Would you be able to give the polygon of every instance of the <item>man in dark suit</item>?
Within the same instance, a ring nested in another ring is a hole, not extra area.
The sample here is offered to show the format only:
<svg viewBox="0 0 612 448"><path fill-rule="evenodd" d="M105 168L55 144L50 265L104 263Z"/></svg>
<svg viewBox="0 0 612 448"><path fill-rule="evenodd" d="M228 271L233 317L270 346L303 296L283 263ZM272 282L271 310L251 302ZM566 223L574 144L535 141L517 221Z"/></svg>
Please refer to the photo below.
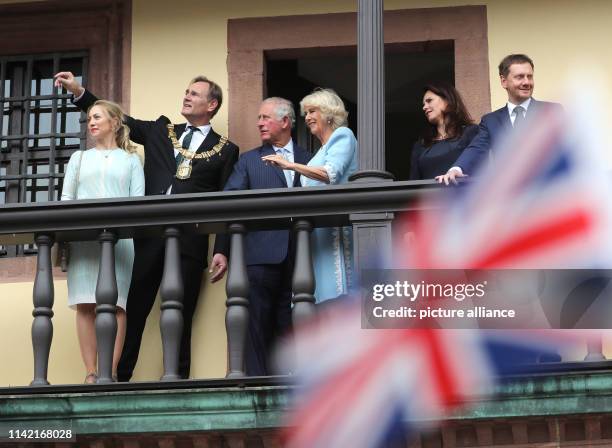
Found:
<svg viewBox="0 0 612 448"><path fill-rule="evenodd" d="M250 284L249 295L249 311L250 319L245 356L246 372L249 376L270 375L269 356L270 350L277 337L287 331L291 325L291 309L293 257L289 230L249 232L246 236L246 256L247 272ZM295 114L291 102L283 98L273 97L263 101L259 109L258 124L262 145L241 155L226 185L224 190L242 190L295 187L300 186L299 174L291 170L283 170L272 164L261 161L264 156L278 154L292 162L306 164L311 157L310 153L296 145L291 138L291 130L295 122ZM227 237L224 243L220 237L213 258L213 265L218 263L227 267ZM215 279L221 278L223 271Z"/></svg>
<svg viewBox="0 0 612 448"><path fill-rule="evenodd" d="M512 54L505 57L498 66L501 85L507 92L508 101L505 106L493 112L484 115L481 120L478 133L445 175L435 177L439 182L447 185L451 182L455 184L457 178L474 174L488 155L490 150L495 148L498 139L510 129L519 127L522 121L529 118L537 109L545 107L561 107L559 104L535 100L532 96L534 87L534 62L525 54Z"/></svg>
<svg viewBox="0 0 612 448"><path fill-rule="evenodd" d="M210 121L222 105L222 90L217 84L203 76L198 76L191 81L184 94L181 113L188 123L173 125L167 117L161 116L155 121L140 120L127 116L125 121L130 129L130 139L144 146L145 160L144 166L146 195L158 195L217 191L222 190L240 153L238 147L212 130ZM154 302L162 277L165 254L165 243L163 239L134 239L135 256L131 283L127 303L127 330L122 354L118 368L118 380L129 381L137 360L146 321ZM182 275L184 286L183 310L184 324L179 357L179 373L182 378L189 378L190 367L192 319L196 306L208 251L208 235L203 235L180 237ZM92 93L83 88L70 72L62 72L55 75L56 85L63 86L75 96L74 104L86 111L97 99ZM217 265L216 269L225 269L222 265Z"/></svg>

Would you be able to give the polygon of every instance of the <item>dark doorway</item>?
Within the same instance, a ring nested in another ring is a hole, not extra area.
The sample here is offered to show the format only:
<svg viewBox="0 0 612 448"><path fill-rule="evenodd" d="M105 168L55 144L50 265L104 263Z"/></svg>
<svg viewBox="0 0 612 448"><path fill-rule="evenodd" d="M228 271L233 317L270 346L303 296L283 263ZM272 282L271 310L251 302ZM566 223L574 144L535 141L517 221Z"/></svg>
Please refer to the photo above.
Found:
<svg viewBox="0 0 612 448"><path fill-rule="evenodd" d="M421 109L423 85L432 81L443 81L454 84L454 51L453 40L417 43L385 45L385 113L386 169L395 175L397 180L408 180L410 165L410 154L412 145L418 138L425 122ZM356 47L335 47L322 49L296 50L285 50L266 52L266 96L280 96L293 101L298 117L294 137L300 145L313 151L319 148L319 142L312 138L299 115L299 101L316 87L328 87L334 89L342 98L349 113L349 126L357 136L357 62Z"/></svg>

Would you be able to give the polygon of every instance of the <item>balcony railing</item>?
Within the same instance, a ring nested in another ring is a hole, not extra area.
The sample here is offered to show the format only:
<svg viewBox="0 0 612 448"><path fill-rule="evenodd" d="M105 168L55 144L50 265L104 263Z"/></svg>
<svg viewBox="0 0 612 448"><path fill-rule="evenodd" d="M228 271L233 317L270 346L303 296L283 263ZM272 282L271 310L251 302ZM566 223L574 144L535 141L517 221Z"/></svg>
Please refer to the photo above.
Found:
<svg viewBox="0 0 612 448"><path fill-rule="evenodd" d="M416 197L437 190L431 183L361 183L324 188L266 190L133 198L3 206L0 215L0 243L5 245L36 242L38 248L37 271L34 283L34 320L32 328L32 341L34 353L34 378L31 385L47 385L47 368L53 330L52 324L54 293L50 249L54 241L98 240L102 246L97 290L96 325L98 337L100 383L111 382L111 362L116 320L114 312L117 298L117 289L114 274L114 244L118 238L157 237L166 238L166 257L160 293L162 299L160 324L164 351L164 380L178 380L178 348L181 331L181 283L178 243L180 234L199 233L204 234L230 232L232 241L227 287L228 296L226 321L228 338L229 377L243 377L243 351L248 309L246 272L244 268L243 238L245 231L294 228L297 235L296 275L293 280L295 297L294 318L312 313L314 303L309 234L313 227L348 225L352 222L362 230L355 233L358 240L370 222L375 224L377 232L387 234L381 239L360 238L356 253L370 251L369 243L378 247L383 240L390 254L390 223L393 211L410 210Z"/></svg>
<svg viewBox="0 0 612 448"><path fill-rule="evenodd" d="M293 280L294 305L292 310L295 321L314 313L314 284L309 236L314 227L353 225L356 272L367 266L368 255L376 251L389 263L392 254L391 225L395 212L410 212L416 210L423 199L437 194L440 189L434 182L355 182L345 185L315 188L277 189L104 200L74 201L37 204L22 204L0 207L0 245L36 243L38 248L36 277L34 281L32 339L34 355L34 377L31 385L46 385L49 354L52 341L54 289L50 250L54 241L98 240L101 246L100 268L96 293L96 324L99 352L99 383L110 383L112 352L116 328L115 306L117 298L113 244L120 238L157 237L166 239L166 257L160 292L162 299L160 325L162 334L164 371L161 381L178 380L178 352L182 323L181 312L182 306L179 246L179 237L183 234L230 233L232 242L229 271L227 280L226 325L228 340L228 378L243 377L244 343L248 319L248 282L245 269L244 234L253 230L292 229L296 237L296 259ZM600 340L589 344L588 360L603 360ZM548 369L566 367L549 365Z"/></svg>

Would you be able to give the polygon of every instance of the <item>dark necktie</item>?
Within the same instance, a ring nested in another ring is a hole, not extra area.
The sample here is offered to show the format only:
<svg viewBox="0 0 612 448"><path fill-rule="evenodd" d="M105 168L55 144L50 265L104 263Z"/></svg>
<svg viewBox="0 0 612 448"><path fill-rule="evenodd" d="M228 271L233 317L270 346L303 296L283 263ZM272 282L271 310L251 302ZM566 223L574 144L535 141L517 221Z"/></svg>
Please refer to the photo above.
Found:
<svg viewBox="0 0 612 448"><path fill-rule="evenodd" d="M187 134L184 138L182 144L182 148L188 150L189 150L191 141L192 141L193 136L195 131L200 132L199 128L191 126L188 126L188 130L189 130ZM176 156L175 158L177 166L181 163L184 159L183 155L179 152Z"/></svg>
<svg viewBox="0 0 612 448"><path fill-rule="evenodd" d="M515 119L513 125L514 128L518 128L518 127L522 126L523 123L525 119L524 114L525 109L521 106L518 106L514 108L515 114Z"/></svg>

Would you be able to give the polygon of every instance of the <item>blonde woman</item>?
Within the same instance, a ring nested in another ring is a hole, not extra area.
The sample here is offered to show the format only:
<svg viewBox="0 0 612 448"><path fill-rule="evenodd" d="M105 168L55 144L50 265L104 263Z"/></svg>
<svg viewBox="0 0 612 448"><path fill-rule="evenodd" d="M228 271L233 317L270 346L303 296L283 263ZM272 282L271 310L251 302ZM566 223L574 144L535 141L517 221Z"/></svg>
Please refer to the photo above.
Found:
<svg viewBox="0 0 612 448"><path fill-rule="evenodd" d="M317 89L303 98L300 104L301 112L310 131L323 144L307 165L291 162L278 155L271 155L261 158L265 161L273 163L283 169L290 169L300 173L302 186L321 186L329 184L340 184L348 182L348 177L358 169L358 157L357 142L353 133L347 126L348 113L341 98L332 89ZM337 228L317 228L313 233L313 248L316 285L315 296L318 303L348 293L351 285L353 264L352 243L352 233L349 227Z"/></svg>
<svg viewBox="0 0 612 448"><path fill-rule="evenodd" d="M71 157L66 170L61 200L112 198L144 195L144 174L140 160L129 140L129 129L123 122L124 115L119 105L109 101L98 100L87 112L88 131L94 143L94 147L85 151L77 151ZM67 274L68 290L68 303L76 312L76 324L81 354L86 370L85 383L95 383L97 379L97 346L95 330L95 309L96 305L95 292L99 267L100 249L97 241L71 243L70 261ZM113 377L116 377L117 364L122 350L126 327L126 318L125 311L134 255L133 242L129 239L118 241L115 247L116 275L118 288L117 315L118 326L112 365Z"/></svg>

